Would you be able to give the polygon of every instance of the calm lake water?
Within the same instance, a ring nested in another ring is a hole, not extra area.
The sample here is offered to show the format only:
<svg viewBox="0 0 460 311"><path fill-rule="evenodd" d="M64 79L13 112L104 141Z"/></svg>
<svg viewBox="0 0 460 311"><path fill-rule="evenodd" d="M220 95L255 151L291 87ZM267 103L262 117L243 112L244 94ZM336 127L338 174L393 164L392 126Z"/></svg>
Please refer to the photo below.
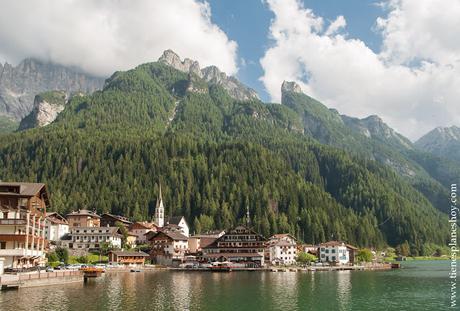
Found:
<svg viewBox="0 0 460 311"><path fill-rule="evenodd" d="M419 261L403 263L405 269L386 271L297 272L276 273L268 272L248 272L214 273L155 271L140 273L109 273L99 279L84 285L80 284L22 289L18 291L0 292L0 310L189 310L227 310L232 311L245 310L444 310L449 306L448 261Z"/></svg>

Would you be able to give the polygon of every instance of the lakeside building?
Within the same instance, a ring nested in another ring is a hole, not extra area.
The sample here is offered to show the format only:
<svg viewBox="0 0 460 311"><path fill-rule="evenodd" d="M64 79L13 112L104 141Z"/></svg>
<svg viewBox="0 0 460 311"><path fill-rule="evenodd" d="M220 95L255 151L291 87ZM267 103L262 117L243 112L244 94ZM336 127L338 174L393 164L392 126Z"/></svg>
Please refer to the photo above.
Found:
<svg viewBox="0 0 460 311"><path fill-rule="evenodd" d="M321 243L319 246L319 256L320 254L319 260L322 262L326 262L336 264L348 264L350 261L349 252L347 246L344 242L336 241L330 241L325 243Z"/></svg>
<svg viewBox="0 0 460 311"><path fill-rule="evenodd" d="M136 222L132 224L129 228L129 230L132 234L136 235L136 244L140 245L142 244L146 244L147 242L147 233L152 232L156 232L158 231L158 227L153 223L143 221L145 222Z"/></svg>
<svg viewBox="0 0 460 311"><path fill-rule="evenodd" d="M105 227L109 226L110 227L116 227L118 222L127 228L131 225L132 225L132 222L128 220L128 218L118 215L114 215L109 213L105 213L101 215L100 220L100 225L101 227Z"/></svg>
<svg viewBox="0 0 460 311"><path fill-rule="evenodd" d="M86 209L80 209L82 210L74 211L66 215L67 220L69 224L70 228L77 227L100 227L100 216L93 212Z"/></svg>
<svg viewBox="0 0 460 311"><path fill-rule="evenodd" d="M67 219L61 215L55 212L46 213L46 219L45 234L47 239L51 242L57 242L67 234L69 233L69 225Z"/></svg>
<svg viewBox="0 0 460 311"><path fill-rule="evenodd" d="M169 265L174 265L182 263L185 255L188 251L188 237L183 234L179 231L160 231L156 232L149 232L147 235L147 239L151 247L150 257L154 262L158 264Z"/></svg>
<svg viewBox="0 0 460 311"><path fill-rule="evenodd" d="M108 255L108 259L109 263L113 264L115 263L123 265L144 265L146 260L149 256L148 254L144 252L128 251L110 251Z"/></svg>
<svg viewBox="0 0 460 311"><path fill-rule="evenodd" d="M110 244L113 248L121 248L122 244L122 236L120 232L118 227L72 227L66 239L61 240L61 245L70 249L85 249L83 250L99 249L102 243L106 243Z"/></svg>
<svg viewBox="0 0 460 311"><path fill-rule="evenodd" d="M348 244L346 244L347 249L349 254L349 262L352 264L356 263L355 262L355 256L356 256L359 249L356 247L352 245Z"/></svg>
<svg viewBox="0 0 460 311"><path fill-rule="evenodd" d="M265 243L267 242L266 238L245 226L237 226L224 234L209 245L202 248L203 254L203 259L210 262L221 261L228 261L241 264L247 267L260 267L264 265L264 253Z"/></svg>
<svg viewBox="0 0 460 311"><path fill-rule="evenodd" d="M190 253L197 253L202 251L202 248L206 247L213 243L216 240L225 234L225 231L221 230L216 230L218 231L209 232L201 234L194 235L188 238L188 245Z"/></svg>
<svg viewBox="0 0 460 311"><path fill-rule="evenodd" d="M266 245L266 248L268 255L269 262L274 265L291 265L296 263L297 251L297 241L292 235L288 234L276 234L270 237Z"/></svg>
<svg viewBox="0 0 460 311"><path fill-rule="evenodd" d="M48 244L45 233L46 210L49 206L49 197L45 183L4 182L0 182L0 258L3 258L3 266L5 269L28 268L37 265L43 265L46 261L45 256Z"/></svg>

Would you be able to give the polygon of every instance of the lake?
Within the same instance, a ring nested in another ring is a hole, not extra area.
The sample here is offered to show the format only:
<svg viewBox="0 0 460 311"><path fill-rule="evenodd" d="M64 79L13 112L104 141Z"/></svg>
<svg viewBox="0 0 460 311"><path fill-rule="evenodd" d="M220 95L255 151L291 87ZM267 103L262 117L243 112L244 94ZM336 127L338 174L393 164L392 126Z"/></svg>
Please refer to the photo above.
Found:
<svg viewBox="0 0 460 311"><path fill-rule="evenodd" d="M437 310L446 309L449 305L449 281L447 277L450 261L411 261L403 264L404 269L383 271L298 272L234 272L228 273L153 271L138 273L123 272L119 273L108 273L103 277L85 284L71 284L59 286L29 288L0 293L0 310L192 310L220 310L224 311L251 310Z"/></svg>

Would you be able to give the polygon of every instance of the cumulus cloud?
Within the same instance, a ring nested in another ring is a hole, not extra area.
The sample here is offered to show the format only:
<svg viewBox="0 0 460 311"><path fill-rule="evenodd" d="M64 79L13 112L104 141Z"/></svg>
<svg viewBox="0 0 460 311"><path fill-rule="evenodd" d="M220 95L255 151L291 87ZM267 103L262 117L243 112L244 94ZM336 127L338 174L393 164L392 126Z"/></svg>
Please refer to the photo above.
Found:
<svg viewBox="0 0 460 311"><path fill-rule="evenodd" d="M376 21L376 29L382 33L382 47L379 53L374 52L361 40L349 38L340 31L346 27L346 21L342 16L327 25L324 20L298 1L294 0L267 0L268 5L275 15L270 27L270 34L273 44L266 52L261 61L264 72L262 81L274 101L280 101L280 86L283 80L293 80L298 82L305 92L321 100L329 106L336 108L341 112L353 116L364 117L371 114L378 114L391 126L412 139L416 139L434 127L460 124L460 109L458 99L460 95L460 41L456 40L460 35L460 2L453 0L438 1L434 0L391 0L383 3L387 14Z"/></svg>
<svg viewBox="0 0 460 311"><path fill-rule="evenodd" d="M1 2L0 17L0 55L10 62L17 62L26 57L35 57L63 64L76 66L96 75L106 76L117 70L129 69L141 63L156 60L165 49L172 49L182 56L198 60L201 65L216 65L229 74L234 74L237 70L237 44L229 39L221 29L211 22L211 14L209 4L195 0L140 0L134 1L122 0L118 1L104 0L69 0L55 1L51 0L29 1L6 0Z"/></svg>

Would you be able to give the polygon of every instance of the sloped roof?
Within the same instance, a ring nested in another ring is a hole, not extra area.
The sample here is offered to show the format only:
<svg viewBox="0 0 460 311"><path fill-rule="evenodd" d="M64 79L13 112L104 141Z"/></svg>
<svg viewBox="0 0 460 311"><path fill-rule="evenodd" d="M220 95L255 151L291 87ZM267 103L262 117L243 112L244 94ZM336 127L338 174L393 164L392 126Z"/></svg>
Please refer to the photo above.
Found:
<svg viewBox="0 0 460 311"><path fill-rule="evenodd" d="M47 212L46 214L46 218L51 222L57 224L68 224L67 220L61 215L59 213L55 212Z"/></svg>
<svg viewBox="0 0 460 311"><path fill-rule="evenodd" d="M185 222L186 222L184 216L174 216L167 219L167 223L170 224L179 225L179 224L183 217Z"/></svg>
<svg viewBox="0 0 460 311"><path fill-rule="evenodd" d="M158 226L154 223L148 222L145 221L141 222L138 221L131 224L130 228L133 229L139 229L139 227L143 229L153 229L157 227Z"/></svg>
<svg viewBox="0 0 460 311"><path fill-rule="evenodd" d="M188 236L187 238L185 235L178 231L160 231L158 232L150 232L145 235L147 235L147 239L150 240L155 237L161 234L163 234L174 240L188 240Z"/></svg>
<svg viewBox="0 0 460 311"><path fill-rule="evenodd" d="M45 187L45 183L38 183L18 182L0 182L0 187L19 187L19 193L4 192L0 192L0 194L3 194L14 195L14 194L22 196L34 196L38 193Z"/></svg>
<svg viewBox="0 0 460 311"><path fill-rule="evenodd" d="M343 246L347 245L343 242L337 241L327 241L329 242L321 243L320 246L342 246L343 244Z"/></svg>
<svg viewBox="0 0 460 311"><path fill-rule="evenodd" d="M73 216L89 216L91 217L100 218L100 216L96 214L96 213L86 209L82 209L77 211L72 211L72 212L66 215L66 217Z"/></svg>
<svg viewBox="0 0 460 311"><path fill-rule="evenodd" d="M105 213L101 215L101 219L103 217L107 217L112 218L122 223L128 224L132 224L132 222L128 220L129 219L123 216L117 215L116 215L108 213Z"/></svg>

